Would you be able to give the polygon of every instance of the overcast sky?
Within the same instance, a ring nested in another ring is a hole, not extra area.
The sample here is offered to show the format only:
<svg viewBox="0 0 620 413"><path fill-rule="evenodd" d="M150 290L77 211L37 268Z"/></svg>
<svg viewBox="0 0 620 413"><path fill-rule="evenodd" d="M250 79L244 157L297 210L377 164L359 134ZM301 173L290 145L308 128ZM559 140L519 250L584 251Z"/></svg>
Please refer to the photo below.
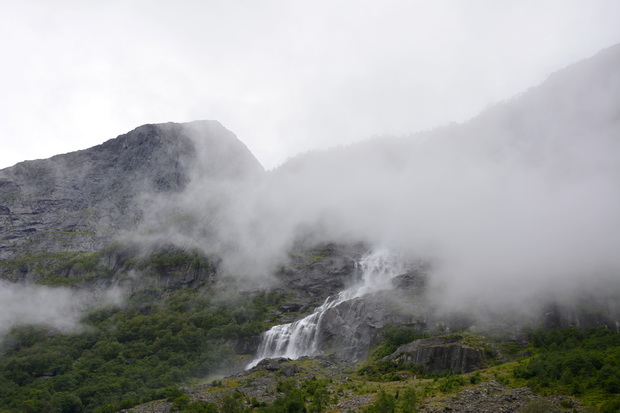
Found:
<svg viewBox="0 0 620 413"><path fill-rule="evenodd" d="M472 117L494 101L503 100L543 81L549 74L620 41L620 2L615 0L551 1L283 1L54 1L0 0L0 140L0 169L23 160L41 158L93 146L146 123L216 119L238 136L267 168L273 168L301 151L349 143L378 135L401 135Z"/></svg>

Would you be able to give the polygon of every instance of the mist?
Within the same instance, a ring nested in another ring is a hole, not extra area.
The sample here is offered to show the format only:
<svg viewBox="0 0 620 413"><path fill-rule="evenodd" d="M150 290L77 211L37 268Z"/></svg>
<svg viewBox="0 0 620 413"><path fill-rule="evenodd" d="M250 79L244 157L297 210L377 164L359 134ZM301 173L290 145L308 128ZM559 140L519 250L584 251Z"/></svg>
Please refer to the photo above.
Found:
<svg viewBox="0 0 620 413"><path fill-rule="evenodd" d="M253 182L194 179L180 197L174 199L175 210L188 212L185 224L158 228L158 238L218 253L228 273L248 279L266 280L286 260L288 252L295 242L364 242L371 246L392 248L413 259L424 259L434 264L430 280L436 301L455 309L474 303L517 307L534 300L567 298L587 289L614 286L608 293L617 294L620 265L620 163L620 145L618 141L620 97L619 57L618 46L551 76L543 85L493 106L466 123L452 124L409 136L374 138L358 144L299 155Z"/></svg>
<svg viewBox="0 0 620 413"><path fill-rule="evenodd" d="M109 305L120 305L123 301L123 294L120 289L113 288L97 292L60 287L51 287L36 285L15 284L8 282L0 282L0 338L16 325L43 325L49 328L67 333L77 332L84 328L81 322L81 318L88 310Z"/></svg>
<svg viewBox="0 0 620 413"><path fill-rule="evenodd" d="M375 134L406 134L447 122L468 120L490 102L503 99L542 81L550 72L620 41L620 4L613 0L561 0L505 2L444 0L440 1L332 1L294 2L275 0L224 3L185 1L178 4L137 0L127 3L81 3L71 0L0 2L0 40L6 61L21 63L1 65L0 134L3 138L0 167L7 167L25 159L43 158L92 146L140 124L209 118L218 120L237 133L267 169L280 165L289 157L306 150L355 142Z"/></svg>

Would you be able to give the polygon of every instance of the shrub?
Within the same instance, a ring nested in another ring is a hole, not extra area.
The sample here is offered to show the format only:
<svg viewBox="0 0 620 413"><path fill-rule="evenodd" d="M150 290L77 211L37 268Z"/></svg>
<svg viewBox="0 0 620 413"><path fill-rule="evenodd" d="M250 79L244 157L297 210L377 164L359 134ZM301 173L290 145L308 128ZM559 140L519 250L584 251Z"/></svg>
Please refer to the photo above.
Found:
<svg viewBox="0 0 620 413"><path fill-rule="evenodd" d="M439 386L439 390L445 393L449 393L455 391L459 387L465 384L465 381L463 377L458 375L451 375L441 380Z"/></svg>
<svg viewBox="0 0 620 413"><path fill-rule="evenodd" d="M399 399L398 402L399 411L402 413L414 413L418 411L417 407L418 397L416 391L412 388L408 388Z"/></svg>
<svg viewBox="0 0 620 413"><path fill-rule="evenodd" d="M378 395L377 401L372 405L368 407L366 411L369 413L394 413L396 408L396 401L394 396L388 394L383 391L381 391Z"/></svg>

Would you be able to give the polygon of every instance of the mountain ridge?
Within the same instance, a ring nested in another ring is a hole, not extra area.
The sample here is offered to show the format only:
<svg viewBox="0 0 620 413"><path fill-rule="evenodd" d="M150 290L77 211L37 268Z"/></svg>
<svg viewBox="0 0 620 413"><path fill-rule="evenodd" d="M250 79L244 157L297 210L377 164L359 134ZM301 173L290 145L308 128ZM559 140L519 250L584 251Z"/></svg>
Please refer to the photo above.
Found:
<svg viewBox="0 0 620 413"><path fill-rule="evenodd" d="M263 169L247 148L232 133L215 121L197 121L184 124L170 123L144 125L94 147L41 160L25 161L0 171L0 212L4 218L0 223L0 258L8 258L19 252L20 246L29 243L29 250L62 251L95 251L108 245L122 234L129 232L139 224L145 207L143 197L180 193L191 179L221 178L244 179L253 174L261 174ZM199 165L199 159L213 163ZM212 153L203 154L205 145Z"/></svg>

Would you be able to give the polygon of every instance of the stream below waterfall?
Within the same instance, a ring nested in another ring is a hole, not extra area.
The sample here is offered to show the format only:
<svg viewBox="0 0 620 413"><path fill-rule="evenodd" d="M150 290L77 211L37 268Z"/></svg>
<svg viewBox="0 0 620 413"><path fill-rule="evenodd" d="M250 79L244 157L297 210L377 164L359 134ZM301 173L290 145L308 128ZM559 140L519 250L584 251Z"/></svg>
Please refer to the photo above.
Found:
<svg viewBox="0 0 620 413"><path fill-rule="evenodd" d="M252 362L247 365L246 369L250 369L257 365L262 359L283 357L293 359L297 359L303 356L315 355L319 353L321 325L324 314L329 310L345 302L374 292L391 288L391 280L404 272L404 265L399 256L386 249L379 249L365 254L358 263L362 275L359 282L335 295L327 298L323 304L315 309L313 313L304 318L294 322L275 326L261 335L261 341L256 356Z"/></svg>

